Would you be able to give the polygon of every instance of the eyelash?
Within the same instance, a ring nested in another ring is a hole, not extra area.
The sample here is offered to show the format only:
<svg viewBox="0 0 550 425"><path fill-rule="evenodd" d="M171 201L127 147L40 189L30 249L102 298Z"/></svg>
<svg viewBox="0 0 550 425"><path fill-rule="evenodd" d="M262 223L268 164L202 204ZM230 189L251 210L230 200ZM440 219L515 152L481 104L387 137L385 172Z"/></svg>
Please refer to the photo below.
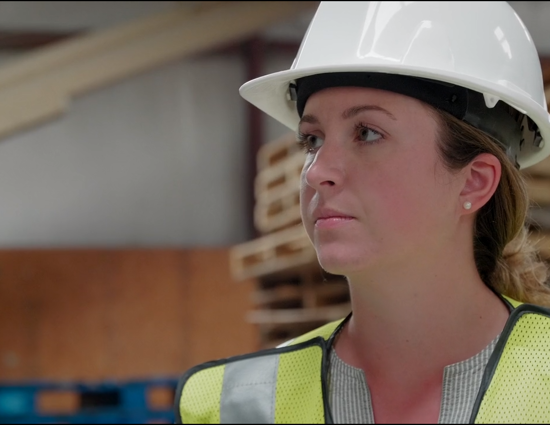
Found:
<svg viewBox="0 0 550 425"><path fill-rule="evenodd" d="M380 136L379 138L374 141L361 141L362 143L367 144L373 144L378 143L381 139L382 141L383 137L382 133L374 129L368 125L363 123L358 123L355 127L356 134L357 134L361 133L359 132L366 129L371 131Z"/></svg>
<svg viewBox="0 0 550 425"><path fill-rule="evenodd" d="M299 131L297 137L297 143L299 147L299 149L309 153L313 152L314 147L313 149L309 144L308 137L313 136L314 135L303 133Z"/></svg>
<svg viewBox="0 0 550 425"><path fill-rule="evenodd" d="M308 140L309 136L317 137L313 135L308 133L303 133L299 131L297 135L297 143L300 149L310 153L314 152L315 148L311 146ZM383 137L382 133L363 123L358 123L355 127L355 131L356 137L362 130L368 130L375 133L380 136L377 140L371 141L365 141L361 140L360 143L370 145L378 143Z"/></svg>

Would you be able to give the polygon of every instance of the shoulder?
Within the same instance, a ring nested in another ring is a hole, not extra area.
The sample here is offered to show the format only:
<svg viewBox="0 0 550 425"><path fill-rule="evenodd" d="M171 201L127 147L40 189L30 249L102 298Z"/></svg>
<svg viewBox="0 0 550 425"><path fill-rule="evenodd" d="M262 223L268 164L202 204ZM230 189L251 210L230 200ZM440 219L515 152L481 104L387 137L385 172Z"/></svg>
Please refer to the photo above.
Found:
<svg viewBox="0 0 550 425"><path fill-rule="evenodd" d="M550 308L528 303L512 302L513 308L501 334L500 340L496 351L503 350L514 350L518 347L538 351L544 351L550 357L550 344L546 341L550 341Z"/></svg>
<svg viewBox="0 0 550 425"><path fill-rule="evenodd" d="M277 378L287 363L291 367L301 360L312 364L312 368L320 367L325 343L344 319L340 319L325 325L292 340L278 347L203 363L195 366L187 371L180 377L175 395L174 408L176 423L220 423L220 406L222 402L222 393L229 388L264 385L274 385Z"/></svg>

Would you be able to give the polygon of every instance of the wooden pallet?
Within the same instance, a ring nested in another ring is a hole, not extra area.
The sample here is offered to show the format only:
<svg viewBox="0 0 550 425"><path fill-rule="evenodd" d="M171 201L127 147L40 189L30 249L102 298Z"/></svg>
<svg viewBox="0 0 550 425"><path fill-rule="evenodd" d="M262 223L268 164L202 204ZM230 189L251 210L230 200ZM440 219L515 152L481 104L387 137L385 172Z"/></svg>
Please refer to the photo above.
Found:
<svg viewBox="0 0 550 425"><path fill-rule="evenodd" d="M324 306L349 302L349 288L345 277L330 275L322 271L321 266L312 267L304 267L286 275L286 277L280 277L269 279L262 279L258 288L253 296L253 301L256 307L260 309L269 308L273 309L301 307L306 308L324 307Z"/></svg>
<svg viewBox="0 0 550 425"><path fill-rule="evenodd" d="M260 330L260 345L264 348L274 347L290 339L308 332L329 322L343 318L347 316L351 310L351 306L348 302L343 304L313 308L281 309L279 310L271 309L252 311L247 314L247 322L258 325Z"/></svg>
<svg viewBox="0 0 550 425"><path fill-rule="evenodd" d="M229 253L232 276L237 280L243 280L249 278L260 277L287 270L291 270L302 266L318 264L315 250L308 237L303 226L299 225L279 231L232 247Z"/></svg>
<svg viewBox="0 0 550 425"><path fill-rule="evenodd" d="M256 158L257 167L257 171L260 172L265 169L276 166L287 158L300 150L300 149L296 141L296 135L292 131L283 135L279 138L268 142L262 145L258 151Z"/></svg>
<svg viewBox="0 0 550 425"><path fill-rule="evenodd" d="M255 180L255 198L254 219L256 228L264 234L292 226L301 222L299 203L300 177L305 158L302 152L298 151L280 161L277 165L266 168L259 172Z"/></svg>
<svg viewBox="0 0 550 425"><path fill-rule="evenodd" d="M256 203L254 209L254 223L256 228L263 234L267 234L294 226L302 223L300 207L299 190L294 188L289 188L288 193L282 193L280 198L268 203Z"/></svg>
<svg viewBox="0 0 550 425"><path fill-rule="evenodd" d="M260 331L260 338L262 347L270 347L278 345L284 341L309 331L328 322L345 316L350 310L349 287L345 277L327 274L317 265L302 268L291 273L278 274L260 279L257 291L252 298L256 309L248 313L247 320L251 323L257 325Z"/></svg>
<svg viewBox="0 0 550 425"><path fill-rule="evenodd" d="M350 312L350 303L344 304L306 309L302 308L294 309L283 309L277 310L273 309L259 310L249 312L247 316L248 322L256 324L286 324L328 322L344 317Z"/></svg>

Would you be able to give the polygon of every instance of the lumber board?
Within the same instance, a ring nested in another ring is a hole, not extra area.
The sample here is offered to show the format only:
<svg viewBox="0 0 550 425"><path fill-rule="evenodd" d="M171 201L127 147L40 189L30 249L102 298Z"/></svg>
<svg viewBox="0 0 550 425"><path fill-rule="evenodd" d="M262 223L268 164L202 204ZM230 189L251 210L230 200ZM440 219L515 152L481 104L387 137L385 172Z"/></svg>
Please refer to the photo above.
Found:
<svg viewBox="0 0 550 425"><path fill-rule="evenodd" d="M297 152L273 166L265 168L257 173L254 184L255 197L257 202L268 202L273 199L270 197L271 191L279 189L286 186L294 187L299 190L300 178L305 159L305 157L302 152Z"/></svg>
<svg viewBox="0 0 550 425"><path fill-rule="evenodd" d="M266 290L258 290L253 295L253 301L256 306L260 308L288 308L288 306L292 306L301 307L303 296L301 288L295 285L285 284L287 285L282 285Z"/></svg>
<svg viewBox="0 0 550 425"><path fill-rule="evenodd" d="M270 234L262 236L253 240L233 246L230 250L230 261L233 277L238 280L256 277L260 277L288 269L316 263L317 259L315 251L302 224Z"/></svg>
<svg viewBox="0 0 550 425"><path fill-rule="evenodd" d="M324 306L338 304L349 301L349 289L346 281L329 283L318 281L312 281L310 285L305 284L283 283L268 289L259 289L252 295L254 304L259 308L270 308L274 309L297 304L299 307L316 306ZM312 301L308 302L309 298Z"/></svg>
<svg viewBox="0 0 550 425"><path fill-rule="evenodd" d="M288 132L278 138L265 143L258 149L256 160L258 172L277 165L295 153L300 149L297 143L295 132Z"/></svg>
<svg viewBox="0 0 550 425"><path fill-rule="evenodd" d="M254 209L254 223L257 229L263 234L268 234L273 232L300 224L301 225L302 221L299 200L297 205L285 207L282 203L274 203L268 206L256 205Z"/></svg>
<svg viewBox="0 0 550 425"><path fill-rule="evenodd" d="M252 36L267 26L317 6L318 2L293 2L230 1L218 2L199 8L183 7L120 26L78 36L31 52L5 65L0 68L0 138L53 119L66 112L73 98L154 68Z"/></svg>

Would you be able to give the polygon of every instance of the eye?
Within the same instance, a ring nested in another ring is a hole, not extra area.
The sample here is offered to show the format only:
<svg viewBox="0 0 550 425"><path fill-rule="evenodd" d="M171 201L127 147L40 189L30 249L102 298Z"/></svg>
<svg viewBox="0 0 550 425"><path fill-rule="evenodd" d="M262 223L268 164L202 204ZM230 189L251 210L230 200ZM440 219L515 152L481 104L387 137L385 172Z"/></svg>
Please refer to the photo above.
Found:
<svg viewBox="0 0 550 425"><path fill-rule="evenodd" d="M297 142L302 149L309 153L313 152L321 147L325 140L315 135L309 134L305 134L300 132L298 135L298 140Z"/></svg>
<svg viewBox="0 0 550 425"><path fill-rule="evenodd" d="M382 136L380 133L373 129L361 124L357 126L357 131L359 139L364 142L368 143L372 143L377 142L380 138L381 140Z"/></svg>

